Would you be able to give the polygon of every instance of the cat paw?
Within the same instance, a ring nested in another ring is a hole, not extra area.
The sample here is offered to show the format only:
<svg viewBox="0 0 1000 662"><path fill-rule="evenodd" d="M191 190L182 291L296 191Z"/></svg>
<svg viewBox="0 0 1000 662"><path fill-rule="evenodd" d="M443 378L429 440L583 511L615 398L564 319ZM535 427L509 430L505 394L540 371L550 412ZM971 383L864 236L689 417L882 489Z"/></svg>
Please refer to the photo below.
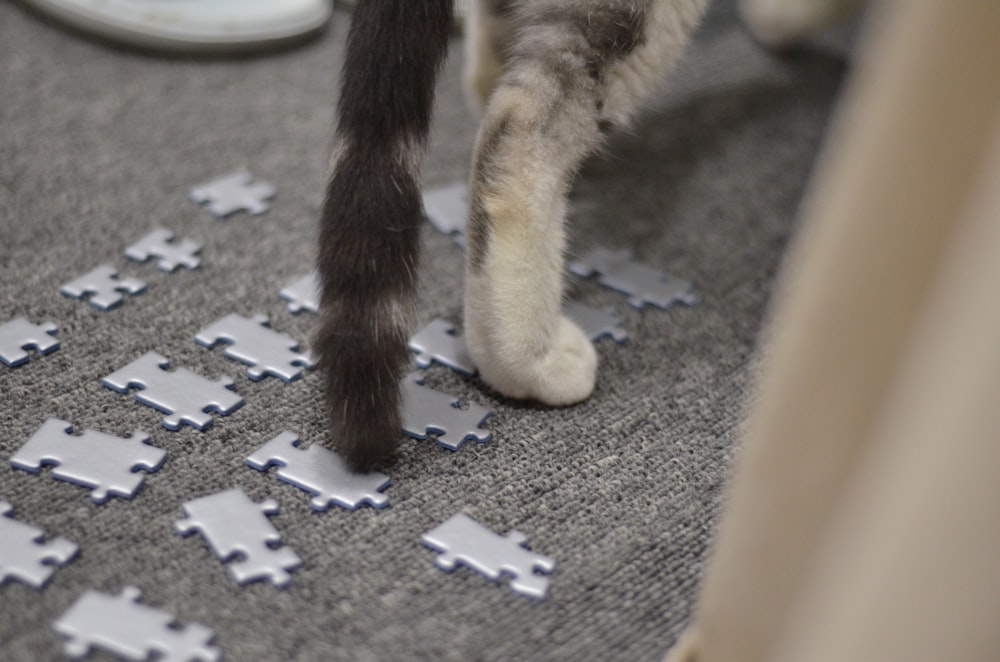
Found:
<svg viewBox="0 0 1000 662"><path fill-rule="evenodd" d="M589 338L569 319L562 317L548 349L539 357L517 356L515 351L485 352L473 352L473 358L477 363L484 381L503 395L516 399L535 400L550 406L564 406L578 403L590 396L593 391L596 378L597 354Z"/></svg>

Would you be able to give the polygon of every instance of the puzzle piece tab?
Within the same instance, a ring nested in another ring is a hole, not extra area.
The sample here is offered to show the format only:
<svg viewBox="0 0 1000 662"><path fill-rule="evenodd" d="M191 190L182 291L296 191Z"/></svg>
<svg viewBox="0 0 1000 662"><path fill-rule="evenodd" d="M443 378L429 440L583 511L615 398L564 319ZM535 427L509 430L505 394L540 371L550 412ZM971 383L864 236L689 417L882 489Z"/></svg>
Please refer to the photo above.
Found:
<svg viewBox="0 0 1000 662"><path fill-rule="evenodd" d="M214 662L220 658L220 651L209 644L215 635L211 629L199 624L191 624L183 628L176 627L174 616L165 611L139 603L141 592L137 587L126 586L117 597L90 590L86 591L52 626L66 639L64 650L69 657L78 658L88 655L92 649L99 649L125 659L142 662L155 653L162 662L187 662L193 660L204 662Z"/></svg>
<svg viewBox="0 0 1000 662"><path fill-rule="evenodd" d="M243 405L243 399L232 390L233 380L224 376L214 382L184 368L179 368L172 372L167 370L170 361L158 353L148 352L128 365L102 379L102 385L121 393L127 393L130 387L141 389L136 394L135 399L166 414L162 425L168 429L177 430L184 422L204 432L212 423L214 418L206 411L213 410L222 415L230 414Z"/></svg>
<svg viewBox="0 0 1000 662"><path fill-rule="evenodd" d="M435 390L425 386L423 378L414 372L401 381L403 406L402 410L403 432L408 436L422 440L428 439L431 434L437 434L436 443L456 452L469 438L481 443L491 440L491 432L480 427L493 412L472 403L465 409L458 409L459 400L453 396Z"/></svg>
<svg viewBox="0 0 1000 662"><path fill-rule="evenodd" d="M288 302L287 310L295 315L305 311L317 313L319 309L320 293L320 288L317 274L314 272L295 281L279 291L279 296Z"/></svg>
<svg viewBox="0 0 1000 662"><path fill-rule="evenodd" d="M10 518L12 507L7 501L0 501L0 587L9 579L16 579L36 588L42 588L57 568L68 563L75 555L78 549L77 545L61 537L53 539L46 543L42 543L43 531L37 528Z"/></svg>
<svg viewBox="0 0 1000 662"><path fill-rule="evenodd" d="M416 353L415 362L421 368L429 368L435 361L467 376L473 376L476 372L476 368L469 354L463 337L455 335L453 326L444 320L434 319L423 329L416 333L408 342L409 349Z"/></svg>
<svg viewBox="0 0 1000 662"><path fill-rule="evenodd" d="M270 328L268 318L264 316L256 316L251 319L235 314L230 314L195 335L195 342L211 349L218 342L228 343L223 353L228 357L251 366L246 372L251 379L259 380L268 375L276 376L286 382L294 381L302 376L304 368L312 368L315 362L311 356L297 353L300 344L288 336Z"/></svg>
<svg viewBox="0 0 1000 662"><path fill-rule="evenodd" d="M468 187L464 184L455 184L450 186L428 190L423 196L425 214L429 222L441 233L451 236L456 244L465 249L465 229L469 206L468 195Z"/></svg>
<svg viewBox="0 0 1000 662"><path fill-rule="evenodd" d="M194 270L200 266L202 260L197 255L202 249L202 244L188 239L174 240L174 235L171 231L161 228L156 228L143 238L125 249L124 254L127 258L139 262L144 262L152 258L158 258L157 266L161 271L172 272L181 266Z"/></svg>
<svg viewBox="0 0 1000 662"><path fill-rule="evenodd" d="M365 503L379 509L389 505L388 497L381 492L390 485L389 476L376 472L358 474L351 471L336 453L317 444L302 450L299 437L292 432L284 431L262 446L247 458L247 464L254 469L265 471L272 465L278 465L277 478L313 495L310 505L316 511L326 511L332 503L349 510L355 510Z"/></svg>
<svg viewBox="0 0 1000 662"><path fill-rule="evenodd" d="M224 218L238 211L244 210L253 215L263 214L270 208L269 202L276 194L276 189L270 184L262 180L256 180L248 171L239 171L218 178L201 185L192 188L189 192L190 199L199 204L207 204L208 211L218 218Z"/></svg>
<svg viewBox="0 0 1000 662"><path fill-rule="evenodd" d="M619 313L613 308L595 309L576 302L570 302L566 305L565 314L578 325L592 342L596 342L604 337L610 337L617 343L623 343L628 337L627 331L623 327L623 322Z"/></svg>
<svg viewBox="0 0 1000 662"><path fill-rule="evenodd" d="M13 467L35 473L45 465L56 465L52 472L52 477L92 489L90 499L101 505L112 495L132 499L143 483L144 475L136 471L140 468L150 472L158 470L166 458L166 451L148 445L149 435L137 430L130 438L121 438L88 429L78 436L70 433L72 427L68 422L50 417L10 460Z"/></svg>
<svg viewBox="0 0 1000 662"><path fill-rule="evenodd" d="M32 348L41 355L45 355L60 348L60 341L52 337L58 330L56 325L50 321L39 325L34 325L22 317L13 319L0 325L0 362L10 367L15 367L26 363L29 357L25 349Z"/></svg>
<svg viewBox="0 0 1000 662"><path fill-rule="evenodd" d="M175 522L175 530L184 537L198 531L204 537L219 560L224 562L238 554L242 559L228 564L229 571L239 584L266 579L276 586L286 586L290 580L289 572L301 566L301 560L290 548L270 546L281 542L281 536L266 516L279 513L279 505L271 499L255 504L239 487L222 492L190 501L182 505L187 517Z"/></svg>
<svg viewBox="0 0 1000 662"><path fill-rule="evenodd" d="M633 261L630 251L626 250L615 251L599 248L592 251L581 260L571 264L569 268L574 274L586 278L599 273L598 283L629 296L629 304L637 309L649 304L665 309L676 303L693 305L699 302L690 283L671 277L660 271Z"/></svg>
<svg viewBox="0 0 1000 662"><path fill-rule="evenodd" d="M132 278L119 278L116 269L109 265L100 265L88 273L61 286L60 292L66 296L82 300L90 294L90 304L102 311L108 311L120 305L124 299L123 293L134 295L144 292L146 288L146 283L140 280Z"/></svg>
<svg viewBox="0 0 1000 662"><path fill-rule="evenodd" d="M555 568L555 559L533 553L524 548L526 537L518 531L511 531L505 537L496 534L463 513L459 513L421 537L425 545L443 553L434 561L438 567L449 572L459 565L465 565L495 581L503 574L513 575L510 586L514 591L533 598L544 598L547 591L549 578L535 573L552 573Z"/></svg>

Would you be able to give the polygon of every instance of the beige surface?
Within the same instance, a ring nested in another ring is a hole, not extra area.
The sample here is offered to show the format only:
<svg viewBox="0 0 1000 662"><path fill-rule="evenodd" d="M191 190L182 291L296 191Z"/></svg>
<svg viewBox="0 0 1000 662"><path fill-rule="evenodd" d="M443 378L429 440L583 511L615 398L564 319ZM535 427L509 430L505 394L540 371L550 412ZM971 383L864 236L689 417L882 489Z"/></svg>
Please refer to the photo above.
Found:
<svg viewBox="0 0 1000 662"><path fill-rule="evenodd" d="M994 519L1000 498L997 394L1000 390L1000 308L995 289L1000 280L1000 143L997 139L1000 80L992 63L1000 62L1000 4L966 0L951 3L897 2L880 15L834 131L806 213L808 222L788 268L772 323L771 348L712 558L705 575L694 625L668 660L986 660L1000 657L995 617L1000 611L1000 528Z"/></svg>

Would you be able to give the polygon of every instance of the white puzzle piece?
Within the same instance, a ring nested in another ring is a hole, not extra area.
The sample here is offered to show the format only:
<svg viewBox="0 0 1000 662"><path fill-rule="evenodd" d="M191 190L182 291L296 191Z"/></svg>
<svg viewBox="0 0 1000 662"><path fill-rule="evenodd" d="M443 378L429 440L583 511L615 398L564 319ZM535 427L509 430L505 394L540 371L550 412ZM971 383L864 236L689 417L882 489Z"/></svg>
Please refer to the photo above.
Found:
<svg viewBox="0 0 1000 662"><path fill-rule="evenodd" d="M175 522L175 530L184 537L196 532L201 533L219 560L224 562L236 556L241 558L228 564L229 572L239 584L268 579L275 586L286 586L290 580L289 572L301 566L301 559L288 547L271 547L281 541L281 535L269 521L268 516L279 513L279 505L271 499L256 504L239 488L229 490L190 501L182 505L187 517Z"/></svg>
<svg viewBox="0 0 1000 662"><path fill-rule="evenodd" d="M60 292L66 296L83 300L89 295L89 301L91 305L103 311L107 311L118 307L124 300L123 292L134 296L146 290L146 283L140 280L132 278L119 278L116 269L109 265L100 265L91 271L61 286Z"/></svg>
<svg viewBox="0 0 1000 662"><path fill-rule="evenodd" d="M81 658L88 655L92 649L98 649L125 659L140 662L155 654L163 662L214 662L220 658L220 651L209 644L215 635L211 629L196 623L182 628L175 626L175 617L168 612L139 603L141 592L137 587L126 586L117 597L91 590L86 591L53 625L54 629L65 638L64 650L71 658Z"/></svg>
<svg viewBox="0 0 1000 662"><path fill-rule="evenodd" d="M599 248L592 251L580 260L571 264L569 268L574 274L586 278L595 274L599 274L598 283L629 296L629 304L640 309L648 304L665 309L676 303L691 305L698 303L698 297L694 294L692 285L685 281L671 277L660 271L643 264L633 261L630 251L626 250L615 251Z"/></svg>
<svg viewBox="0 0 1000 662"><path fill-rule="evenodd" d="M253 215L261 214L269 210L270 206L268 201L276 195L276 189L270 184L261 180L256 180L248 171L239 171L215 179L192 188L189 193L190 199L196 203L206 205L209 212L218 218L224 218L238 211L245 211Z"/></svg>
<svg viewBox="0 0 1000 662"><path fill-rule="evenodd" d="M41 588L45 585L57 568L70 562L78 550L78 546L62 537L55 538L43 543L44 534L42 530L11 518L12 507L10 503L0 500L0 587L9 579L16 579L35 588Z"/></svg>
<svg viewBox="0 0 1000 662"><path fill-rule="evenodd" d="M25 349L29 348L33 349L41 355L46 355L60 348L60 341L52 337L59 330L53 322L48 322L38 325L32 324L22 317L11 320L0 325L0 362L10 367L16 367L28 362L29 357Z"/></svg>
<svg viewBox="0 0 1000 662"><path fill-rule="evenodd" d="M411 337L408 342L409 349L416 354L415 361L419 368L429 368L433 362L437 362L467 376L473 376L476 372L476 368L468 352L464 337L455 334L453 326L444 320L434 319L425 327Z"/></svg>
<svg viewBox="0 0 1000 662"><path fill-rule="evenodd" d="M419 374L411 373L401 381L403 403L402 408L403 433L411 437L422 440L428 439L432 434L437 435L435 440L437 444L455 452L468 440L472 439L481 443L489 441L492 437L491 432L480 427L491 414L488 409L471 403L464 409L458 408L459 400L453 396L424 386L424 380Z"/></svg>
<svg viewBox="0 0 1000 662"><path fill-rule="evenodd" d="M314 272L296 280L279 291L279 296L288 302L287 310L295 315L305 311L317 314L319 307L320 293L318 275Z"/></svg>
<svg viewBox="0 0 1000 662"><path fill-rule="evenodd" d="M544 599L550 578L536 573L552 573L556 567L554 559L531 552L524 548L526 537L521 533L513 530L504 537L494 533L463 513L459 513L421 537L422 542L429 547L443 553L434 561L440 569L451 572L459 565L464 565L497 582L502 574L512 575L511 587L514 591L533 598Z"/></svg>
<svg viewBox="0 0 1000 662"><path fill-rule="evenodd" d="M424 193L423 200L425 214L428 220L439 232L451 236L456 244L465 249L465 234L466 218L468 214L468 187L464 184L455 184L448 186L429 190Z"/></svg>
<svg viewBox="0 0 1000 662"><path fill-rule="evenodd" d="M568 318L575 322L592 342L596 342L605 337L611 337L615 342L620 344L627 340L628 334L624 328L621 316L615 309L610 307L602 309L593 308L576 302L570 302L566 304L565 312Z"/></svg>
<svg viewBox="0 0 1000 662"><path fill-rule="evenodd" d="M301 441L295 433L284 431L262 446L247 458L247 465L262 472L274 465L280 467L276 473L279 479L313 495L309 506L317 511L326 511L332 503L349 510L355 510L366 503L376 508L382 508L390 504L388 498L382 491L390 485L389 476L376 472L361 474L352 472L336 453L315 443L305 449L301 448Z"/></svg>
<svg viewBox="0 0 1000 662"><path fill-rule="evenodd" d="M122 438L87 429L80 435L71 434L72 427L68 422L50 417L10 460L12 466L29 472L38 473L44 465L56 465L51 473L54 478L91 488L90 499L99 504L106 502L110 495L131 499L139 491L145 476L136 470L157 471L166 459L166 451L148 445L149 435L137 430L130 438Z"/></svg>
<svg viewBox="0 0 1000 662"><path fill-rule="evenodd" d="M174 235L171 231L161 228L156 228L140 240L125 249L124 254L127 258L139 262L145 262L152 258L157 258L157 268L169 273L182 266L192 270L200 267L201 259L197 255L202 249L202 244L188 239L174 239Z"/></svg>
<svg viewBox="0 0 1000 662"><path fill-rule="evenodd" d="M235 314L230 314L201 331L194 337L197 343L209 348L220 342L227 344L224 354L228 357L250 366L246 372L252 380L259 380L268 375L274 376L286 382L294 381L302 376L304 369L311 369L315 362L311 355L298 353L300 344L285 334L275 331L268 326L268 317L258 315L251 319Z"/></svg>
<svg viewBox="0 0 1000 662"><path fill-rule="evenodd" d="M167 429L177 430L184 422L204 432L212 423L214 418L206 411L213 410L224 416L230 414L243 405L243 399L232 390L233 380L224 376L214 382L184 368L168 371L169 360L156 352L148 352L128 365L102 379L103 385L120 393L126 393L133 387L138 388L135 397L137 401L165 413L163 424Z"/></svg>

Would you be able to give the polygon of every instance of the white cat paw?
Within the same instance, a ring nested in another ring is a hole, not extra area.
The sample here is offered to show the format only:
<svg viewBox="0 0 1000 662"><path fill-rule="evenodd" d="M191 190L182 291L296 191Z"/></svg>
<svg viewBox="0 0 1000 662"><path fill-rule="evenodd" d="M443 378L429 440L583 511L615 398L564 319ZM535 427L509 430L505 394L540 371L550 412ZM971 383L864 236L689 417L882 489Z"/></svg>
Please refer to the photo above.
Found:
<svg viewBox="0 0 1000 662"><path fill-rule="evenodd" d="M512 351L480 351L473 354L483 378L491 387L511 398L536 400L549 406L563 406L578 403L590 396L593 391L596 379L597 355L592 343L576 325L566 318L562 317L546 351L540 356L518 356Z"/></svg>

